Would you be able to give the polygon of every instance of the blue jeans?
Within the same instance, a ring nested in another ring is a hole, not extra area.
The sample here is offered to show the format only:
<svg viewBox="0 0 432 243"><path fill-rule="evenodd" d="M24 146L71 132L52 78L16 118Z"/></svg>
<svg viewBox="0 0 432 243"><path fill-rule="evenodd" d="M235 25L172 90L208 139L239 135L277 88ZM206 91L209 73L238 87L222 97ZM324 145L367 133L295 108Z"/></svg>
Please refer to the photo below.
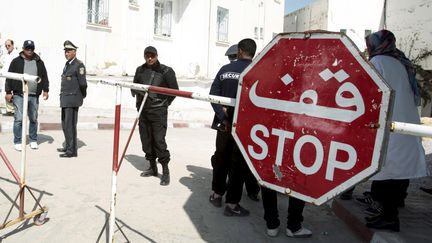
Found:
<svg viewBox="0 0 432 243"><path fill-rule="evenodd" d="M22 131L23 109L23 96L17 95L13 95L13 102L15 109L13 129L14 137L14 144L22 144ZM39 100L37 96L28 96L28 106L29 128L29 142L37 142L37 138L38 120L37 122L38 114L38 110Z"/></svg>

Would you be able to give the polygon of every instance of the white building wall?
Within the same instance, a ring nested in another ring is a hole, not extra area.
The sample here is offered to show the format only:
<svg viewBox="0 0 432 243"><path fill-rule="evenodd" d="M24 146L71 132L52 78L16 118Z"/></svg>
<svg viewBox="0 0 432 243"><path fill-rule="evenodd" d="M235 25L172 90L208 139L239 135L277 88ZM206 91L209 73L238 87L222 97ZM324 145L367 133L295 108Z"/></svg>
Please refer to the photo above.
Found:
<svg viewBox="0 0 432 243"><path fill-rule="evenodd" d="M432 51L432 0L412 0L408 1L400 0L387 0L386 27L394 33L397 39L397 46L410 58L415 58L423 50ZM432 56L430 56L421 63L423 69L432 70Z"/></svg>
<svg viewBox="0 0 432 243"><path fill-rule="evenodd" d="M365 29L374 32L378 31L381 18L384 1L382 0L367 0L357 1L335 0L329 0L328 11L328 30L338 32L342 29L346 29L346 34L355 42L358 48L363 52L366 48L364 39L365 37Z"/></svg>
<svg viewBox="0 0 432 243"><path fill-rule="evenodd" d="M328 0L318 0L307 6L303 8L293 12L286 15L284 19L284 32L301 32L309 30L327 30L328 14Z"/></svg>
<svg viewBox="0 0 432 243"><path fill-rule="evenodd" d="M60 88L60 77L65 61L63 49L63 42L68 39L78 46L77 57L85 62L88 73L99 75L134 75L136 67L144 62L143 51L146 46L153 45L158 49L160 62L174 68L178 78L213 79L220 67L229 62L224 55L227 48L244 38L254 38L254 26L263 27L264 33L262 39L256 39L259 52L272 38L274 33L282 32L284 4L283 0L173 0L171 37L154 36L154 0L138 0L138 7L130 6L128 1L109 0L109 23L107 27L87 24L87 1L53 0L36 1L32 0L14 0L2 5L0 9L0 43L2 50L5 39L12 38L20 51L24 39L35 40L36 50L46 64L50 81L50 99L40 105L59 105L58 95ZM217 6L229 9L229 29L227 42L216 42ZM87 106L111 105L101 101L108 91L99 87L91 89L86 102Z"/></svg>
<svg viewBox="0 0 432 243"><path fill-rule="evenodd" d="M359 49L363 51L365 48L364 36L365 30L378 31L382 12L383 0L367 0L357 1L335 0L319 0L314 3L285 16L284 24L284 32L290 32L312 30L318 30L318 29L338 32L342 29L347 30L346 34L352 39Z"/></svg>

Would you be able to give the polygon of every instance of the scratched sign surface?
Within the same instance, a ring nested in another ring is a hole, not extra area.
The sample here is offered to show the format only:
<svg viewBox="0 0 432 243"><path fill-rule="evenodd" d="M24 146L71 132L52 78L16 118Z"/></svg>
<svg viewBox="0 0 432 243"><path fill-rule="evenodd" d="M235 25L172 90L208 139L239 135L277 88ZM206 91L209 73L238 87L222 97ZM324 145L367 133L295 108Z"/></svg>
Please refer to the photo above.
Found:
<svg viewBox="0 0 432 243"><path fill-rule="evenodd" d="M253 62L242 74L237 96L233 134L251 170L263 185L306 201L321 204L376 172L378 168L382 149L385 148L387 132L386 123L391 91L385 83L375 72L367 62L363 60L354 44L344 34L328 33L314 33L309 36L301 33L282 34L278 36L255 58Z"/></svg>

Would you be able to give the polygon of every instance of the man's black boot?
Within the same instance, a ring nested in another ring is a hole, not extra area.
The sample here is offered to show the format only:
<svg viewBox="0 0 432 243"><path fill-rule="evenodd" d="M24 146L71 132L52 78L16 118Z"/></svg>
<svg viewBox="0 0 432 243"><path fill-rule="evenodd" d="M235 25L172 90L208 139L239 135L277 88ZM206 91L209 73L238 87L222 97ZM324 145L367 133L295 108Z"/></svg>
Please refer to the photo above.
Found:
<svg viewBox="0 0 432 243"><path fill-rule="evenodd" d="M150 161L150 163L149 168L142 172L141 175L143 177L158 176L158 171L156 161Z"/></svg>
<svg viewBox="0 0 432 243"><path fill-rule="evenodd" d="M169 171L168 167L168 163L163 163L162 166L163 172L162 170L162 175L160 185L167 186L165 185L169 185L170 181Z"/></svg>

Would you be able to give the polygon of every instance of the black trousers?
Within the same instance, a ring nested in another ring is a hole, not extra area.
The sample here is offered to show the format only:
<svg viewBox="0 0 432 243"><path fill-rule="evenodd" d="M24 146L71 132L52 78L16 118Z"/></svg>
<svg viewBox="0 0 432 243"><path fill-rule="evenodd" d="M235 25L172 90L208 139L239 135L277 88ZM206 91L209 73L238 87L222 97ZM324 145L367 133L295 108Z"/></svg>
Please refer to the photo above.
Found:
<svg viewBox="0 0 432 243"><path fill-rule="evenodd" d="M242 195L243 188L243 184L247 181L257 183L254 185L258 185L256 180L251 172L238 147L234 142L232 148L231 165L229 170L228 181L228 185L226 195L226 203L235 204L239 203L241 199ZM247 192L249 193L253 193L257 194L259 191L259 186L255 192Z"/></svg>
<svg viewBox="0 0 432 243"><path fill-rule="evenodd" d="M409 184L409 179L404 179L400 180L373 180L371 187L371 192L373 199L382 203L382 210L383 208L382 214L383 218L390 221L398 219L398 206L404 200L407 195L407 191Z"/></svg>
<svg viewBox="0 0 432 243"><path fill-rule="evenodd" d="M61 114L62 123L62 127L65 139L65 144L64 148L66 149L66 153L75 154L77 154L77 129L78 113L79 107L62 107Z"/></svg>
<svg viewBox="0 0 432 243"><path fill-rule="evenodd" d="M156 108L147 108L143 109L139 119L139 129L140 137L142 145L142 149L145 154L146 159L149 161L156 161L156 158L162 164L167 164L170 160L170 156L165 139L166 134L167 130L167 107L158 107Z"/></svg>
<svg viewBox="0 0 432 243"><path fill-rule="evenodd" d="M211 163L213 170L212 186L212 190L216 193L220 195L224 195L228 188L227 179L230 173L233 161L232 159L233 153L233 149L236 145L232 135L228 132L217 131L216 140L216 150L214 154L211 158ZM244 181L248 195L249 194L255 195L259 193L260 189L256 179L248 168L244 173Z"/></svg>
<svg viewBox="0 0 432 243"><path fill-rule="evenodd" d="M263 187L261 187L262 199L264 210L264 218L266 222L267 229L274 229L279 227L280 223L278 211L277 192L273 190ZM289 197L289 201L287 221L287 228L293 232L297 231L301 228L301 224L303 220L303 216L302 216L305 203L304 201L298 199L293 197Z"/></svg>

